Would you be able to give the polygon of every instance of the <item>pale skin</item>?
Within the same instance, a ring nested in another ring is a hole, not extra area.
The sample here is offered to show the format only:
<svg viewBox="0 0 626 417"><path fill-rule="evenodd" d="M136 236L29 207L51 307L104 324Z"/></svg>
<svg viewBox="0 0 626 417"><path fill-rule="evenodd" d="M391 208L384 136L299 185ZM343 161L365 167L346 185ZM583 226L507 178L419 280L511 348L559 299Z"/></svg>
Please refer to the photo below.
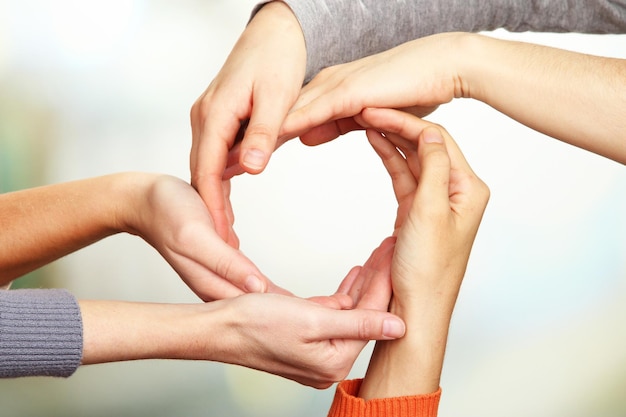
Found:
<svg viewBox="0 0 626 417"><path fill-rule="evenodd" d="M84 300L80 301L84 331L83 365L141 359L165 359L208 360L240 365L278 375L306 385L321 389L345 378L369 337L386 339L401 336L404 331L404 323L386 311L391 293L390 273L393 239L386 239L363 267L354 268L344 280L337 293L330 297L315 297L309 300L277 294L249 294L203 304L161 304ZM354 309L340 309L351 304L354 299Z"/></svg>
<svg viewBox="0 0 626 417"><path fill-rule="evenodd" d="M13 250L0 252L0 279L8 281L81 248L113 234L124 232L138 235L158 250L194 292L205 301L239 295L245 292L264 292L273 285L244 254L228 245L215 233L212 219L202 201L188 184L174 177L142 173L120 173L105 176L41 187L0 195L0 246ZM273 291L287 293L282 289L272 288Z"/></svg>
<svg viewBox="0 0 626 417"><path fill-rule="evenodd" d="M283 294L248 294L220 277L258 273L256 267L217 235L207 209L197 192L182 180L165 175L141 173L119 173L88 179L46 186L0 195L0 247L11 249L0 252L0 285L110 235L125 232L137 235L156 248L195 292L206 299L232 297L209 303L187 304L163 304L80 300L84 337L83 364L152 358L211 360L238 364L274 373L320 389L344 378L367 340L402 337L405 325L399 318L386 311L391 294L389 253L393 246L392 238L384 241L364 266L352 268L335 295L302 300L282 290ZM233 265L225 261L235 259Z"/></svg>
<svg viewBox="0 0 626 417"><path fill-rule="evenodd" d="M304 143L313 145L332 140L340 134L359 128L353 117L368 107L410 108L413 113L424 115L455 98L470 98L481 101L516 120L548 136L626 164L626 60L584 54L528 43L502 40L478 34L458 33L445 33L414 40L379 54L323 70L304 88L284 124L281 134L286 138L300 136Z"/></svg>
<svg viewBox="0 0 626 417"><path fill-rule="evenodd" d="M192 146L190 156L191 182L201 195L215 221L217 233L232 246L237 247L238 241L232 226L234 219L229 197L230 184L228 180L232 175L244 172L259 174L265 167L275 146L280 128L287 113L296 100L304 80L306 65L306 51L303 34L296 18L288 6L278 0L263 7L255 16L240 37L217 76L197 100L191 108ZM233 146L242 121L249 120L241 146L231 157L232 167L226 175L228 153Z"/></svg>
<svg viewBox="0 0 626 417"><path fill-rule="evenodd" d="M360 128L352 118L366 107L402 108L422 117L455 98L470 98L482 101L516 120L547 135L622 163L626 163L626 68L625 60L588 55L530 44L492 39L481 35L458 33L439 34L409 42L382 53L325 69L300 91L305 69L306 47L296 18L285 3L274 1L263 7L243 33L220 72L194 105L191 114L193 141L191 156L192 183L200 192L216 222L218 234L235 246L236 236L232 227L234 218L228 197L231 177L245 172L256 174L264 169L273 151L288 140L299 136L304 143L314 145L329 141L346 132ZM240 144L235 142L242 121L251 118ZM247 154L258 156L246 163Z"/></svg>
<svg viewBox="0 0 626 417"><path fill-rule="evenodd" d="M449 325L477 231L489 198L489 188L474 173L455 142L443 128L403 112L387 109L366 109L355 119L366 130L370 142L381 158L391 177L398 204L398 214L395 225L396 244L391 269L393 293L390 311L403 318L406 324L406 335L401 339L377 343L359 394L364 399L397 397L432 393L438 390L442 370Z"/></svg>

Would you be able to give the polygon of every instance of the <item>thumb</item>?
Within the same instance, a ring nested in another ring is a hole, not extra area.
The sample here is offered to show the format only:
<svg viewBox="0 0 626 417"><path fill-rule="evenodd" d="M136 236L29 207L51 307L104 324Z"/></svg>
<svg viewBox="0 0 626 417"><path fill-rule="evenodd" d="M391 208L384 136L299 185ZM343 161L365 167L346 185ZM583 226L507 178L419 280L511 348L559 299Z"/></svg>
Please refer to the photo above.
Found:
<svg viewBox="0 0 626 417"><path fill-rule="evenodd" d="M320 338L327 339L372 340L390 340L399 338L405 335L405 324L400 318L390 313L372 310L359 309L347 310L335 310L327 309L328 318L327 324Z"/></svg>
<svg viewBox="0 0 626 417"><path fill-rule="evenodd" d="M449 208L450 160L442 133L439 128L433 126L429 126L422 131L419 138L418 149L418 158L420 169L420 176L418 185L412 210L426 208L436 213L441 213L443 208Z"/></svg>
<svg viewBox="0 0 626 417"><path fill-rule="evenodd" d="M239 162L245 171L252 174L258 174L264 170L272 154L277 146L279 130L286 116L290 103L288 97L276 97L276 93L266 88L260 87L253 97L254 102L251 115L241 143L240 156Z"/></svg>

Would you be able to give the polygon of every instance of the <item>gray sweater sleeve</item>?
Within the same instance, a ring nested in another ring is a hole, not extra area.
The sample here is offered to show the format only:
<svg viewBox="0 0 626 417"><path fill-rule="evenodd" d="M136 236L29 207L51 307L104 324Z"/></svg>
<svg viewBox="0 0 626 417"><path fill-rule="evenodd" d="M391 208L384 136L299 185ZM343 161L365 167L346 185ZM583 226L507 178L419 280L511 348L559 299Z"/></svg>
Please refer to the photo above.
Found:
<svg viewBox="0 0 626 417"><path fill-rule="evenodd" d="M77 369L82 358L82 319L77 300L68 291L57 289L31 289L27 290L0 290L0 378L12 378L26 376L45 376L68 377Z"/></svg>
<svg viewBox="0 0 626 417"><path fill-rule="evenodd" d="M383 51L408 41L437 33L455 31L472 32L487 31L501 28L514 32L530 31L551 32L608 33L626 33L626 0L282 0L289 5L299 21L304 33L307 50L306 82L325 67L354 60ZM256 6L254 13L267 1Z"/></svg>

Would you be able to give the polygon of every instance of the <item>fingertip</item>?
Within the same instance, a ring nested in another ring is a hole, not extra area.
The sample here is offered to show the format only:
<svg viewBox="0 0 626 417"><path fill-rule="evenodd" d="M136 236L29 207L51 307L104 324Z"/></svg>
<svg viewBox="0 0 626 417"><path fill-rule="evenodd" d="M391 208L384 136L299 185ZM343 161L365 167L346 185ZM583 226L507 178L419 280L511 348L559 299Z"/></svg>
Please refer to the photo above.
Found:
<svg viewBox="0 0 626 417"><path fill-rule="evenodd" d="M264 293L266 290L266 286L264 282L260 278L255 275L251 275L246 278L244 285L245 292L252 293Z"/></svg>
<svg viewBox="0 0 626 417"><path fill-rule="evenodd" d="M403 337L405 333L406 329L404 322L398 318L386 318L383 322L382 334L384 338L389 339L395 339Z"/></svg>
<svg viewBox="0 0 626 417"><path fill-rule="evenodd" d="M339 307L339 309L346 310L352 309L354 306L354 301L351 296L347 294L337 293L332 296L337 302Z"/></svg>
<svg viewBox="0 0 626 417"><path fill-rule="evenodd" d="M423 135L423 141L426 143L436 143L440 144L444 143L444 141L443 136L440 130L433 126L429 126L423 130L422 137Z"/></svg>
<svg viewBox="0 0 626 417"><path fill-rule="evenodd" d="M241 165L248 173L253 174L257 174L263 171L267 164L269 158L267 153L261 149L255 148L250 149L246 149L242 151L241 160Z"/></svg>

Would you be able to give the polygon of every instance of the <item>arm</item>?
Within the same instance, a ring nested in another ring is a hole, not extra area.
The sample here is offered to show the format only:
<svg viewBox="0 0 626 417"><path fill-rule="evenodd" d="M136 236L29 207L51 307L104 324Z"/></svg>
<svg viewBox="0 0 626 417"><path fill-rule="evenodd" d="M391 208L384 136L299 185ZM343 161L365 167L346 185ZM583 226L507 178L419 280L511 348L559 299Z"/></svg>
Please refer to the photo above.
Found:
<svg viewBox="0 0 626 417"><path fill-rule="evenodd" d="M425 115L440 105L458 97L474 98L541 132L571 144L626 164L626 60L589 55L520 42L501 40L477 34L445 33L412 41L377 55L327 69L306 86L284 125L284 133L289 137L299 135L306 144L319 144L349 130L359 128L352 118L366 107L410 108Z"/></svg>
<svg viewBox="0 0 626 417"><path fill-rule="evenodd" d="M0 377L45 376L68 377L80 365L144 359L176 359L221 361L263 370L322 389L345 377L362 349L369 339L390 339L403 336L404 323L386 310L391 293L389 253L393 250L392 240L387 240L375 251L364 266L352 268L335 295L307 300L279 294L250 294L204 304L166 304L83 300L77 303L73 296L64 290L26 290L0 291Z"/></svg>
<svg viewBox="0 0 626 417"><path fill-rule="evenodd" d="M0 195L0 247L4 248L0 253L0 283L4 283L110 235L126 232L138 235L155 247L193 290L204 300L238 295L248 291L280 291L240 252L227 245L215 233L212 221L204 204L192 187L180 180L169 176L138 173L121 173L83 180L41 187Z"/></svg>
<svg viewBox="0 0 626 417"><path fill-rule="evenodd" d="M306 81L311 80L321 69L334 65L344 63L386 50L408 41L437 33L454 31L473 32L486 31L501 28L516 32L527 31L601 33L624 33L626 29L626 1L594 0L584 1L550 0L517 1L513 0L441 0L437 1L421 0L383 2L374 0L356 1L334 0L283 0L293 11L301 24L307 47L307 60Z"/></svg>
<svg viewBox="0 0 626 417"><path fill-rule="evenodd" d="M573 145L626 164L626 59L610 58L595 56L521 42L508 42L482 36L461 36L456 47L467 51L465 56L473 56L470 62L455 62L469 97L483 102L518 121L538 131Z"/></svg>
<svg viewBox="0 0 626 417"><path fill-rule="evenodd" d="M250 294L203 304L176 305L106 301L80 301L84 326L84 353L82 363L89 364L138 359L175 359L220 361L266 371L318 388L325 388L346 376L358 355L369 339L392 339L404 335L404 324L395 316L386 312L391 292L389 277L391 265L390 255L393 250L393 239L387 239L374 251L365 266L352 269L334 297L316 297L315 301L276 294ZM344 297L349 297L356 309L345 309Z"/></svg>
<svg viewBox="0 0 626 417"><path fill-rule="evenodd" d="M190 158L192 184L200 193L216 223L217 234L236 247L236 236L232 228L233 215L228 196L229 187L228 178L244 172L255 174L263 171L273 151L283 143L297 135L279 135L280 127L289 109L294 103L302 83L309 81L323 69L383 51L408 41L437 33L453 31L473 32L503 28L513 31L539 31L603 33L626 32L626 5L624 1L594 0L583 1L553 0L520 1L516 0L416 0L384 2L374 0L358 1L332 0L286 0L260 3L253 12L253 18L241 36L219 73L193 106L191 112L193 143ZM242 141L240 146L234 146L238 133ZM240 129L248 119L247 130Z"/></svg>
<svg viewBox="0 0 626 417"><path fill-rule="evenodd" d="M329 415L335 417L351 415L404 416L436 416L440 392L439 386L450 320L465 271L474 239L489 197L489 191L485 184L474 174L451 137L442 129L405 113L384 109L367 109L358 119L366 129L370 142L380 156L392 179L398 204L398 214L395 233L397 238L392 267L393 298L389 309L404 319L406 324L406 336L397 340L377 343L364 381L348 381L340 385ZM353 406L359 411L353 415L345 412Z"/></svg>
<svg viewBox="0 0 626 417"><path fill-rule="evenodd" d="M325 388L346 376L361 350L369 339L387 339L402 336L403 323L387 312L364 309L341 310L328 307L312 301L276 294L247 294L242 296L203 304L174 305L107 301L80 301L84 324L84 338L83 365L130 360L153 359L174 359L216 361L244 366L278 375L317 388ZM397 323L400 331L390 331L384 324L385 320Z"/></svg>

